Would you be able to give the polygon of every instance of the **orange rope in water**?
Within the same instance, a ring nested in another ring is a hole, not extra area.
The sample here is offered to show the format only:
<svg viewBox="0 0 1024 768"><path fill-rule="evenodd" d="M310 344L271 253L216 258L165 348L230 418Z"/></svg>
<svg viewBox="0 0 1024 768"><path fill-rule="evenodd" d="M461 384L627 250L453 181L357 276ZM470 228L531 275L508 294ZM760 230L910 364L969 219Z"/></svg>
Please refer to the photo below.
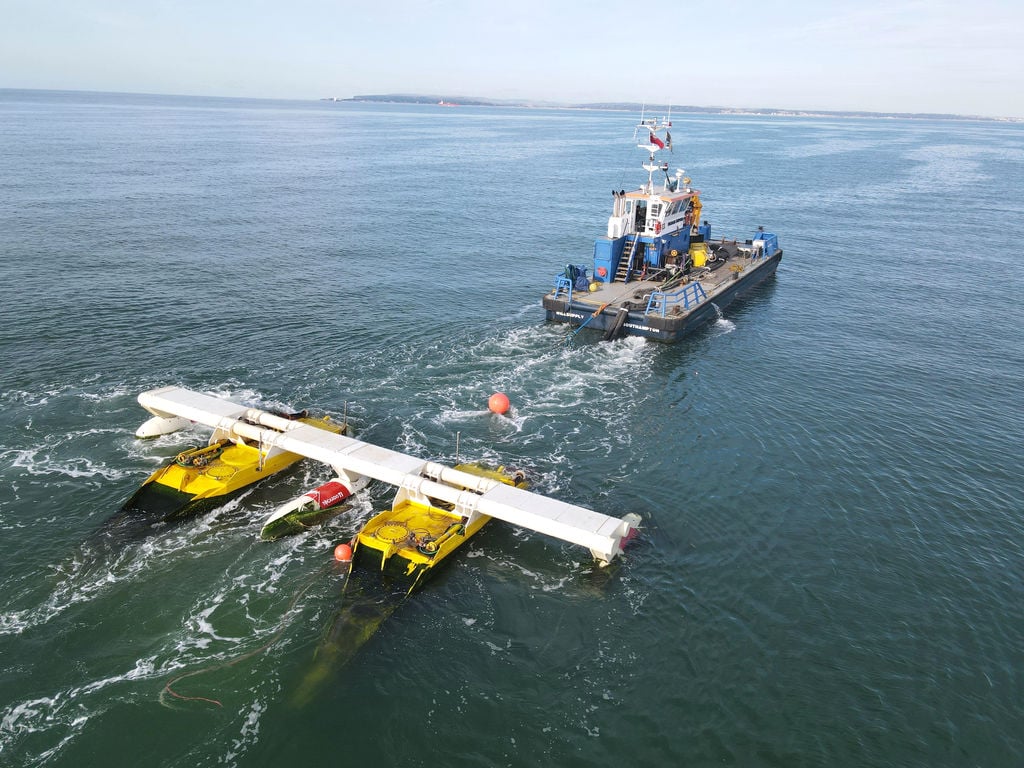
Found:
<svg viewBox="0 0 1024 768"><path fill-rule="evenodd" d="M267 642L255 649L227 661L209 665L194 671L184 673L168 679L159 697L161 705L170 707L165 696L169 695L181 701L198 701L208 703L223 708L222 702L217 699L201 696L190 696L178 693L173 688L174 684L184 679L216 670L233 666L264 652L274 645L284 633L287 628L287 620L302 596L306 593L321 574L325 568L318 572L296 593L288 607L278 630Z"/></svg>

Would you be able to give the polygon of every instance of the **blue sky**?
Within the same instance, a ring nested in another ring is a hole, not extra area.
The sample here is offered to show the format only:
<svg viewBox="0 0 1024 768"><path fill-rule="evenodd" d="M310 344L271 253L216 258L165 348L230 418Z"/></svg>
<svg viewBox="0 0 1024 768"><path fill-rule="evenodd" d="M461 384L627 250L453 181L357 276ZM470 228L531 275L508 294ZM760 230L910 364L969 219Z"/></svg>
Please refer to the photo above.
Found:
<svg viewBox="0 0 1024 768"><path fill-rule="evenodd" d="M777 1L722 0L700 3L527 0L436 0L241 2L182 0L0 0L0 87L92 90L307 99L373 93L405 92L573 102L599 101L668 102L679 105L950 113L1024 118L1024 2L1005 0L869 0Z"/></svg>

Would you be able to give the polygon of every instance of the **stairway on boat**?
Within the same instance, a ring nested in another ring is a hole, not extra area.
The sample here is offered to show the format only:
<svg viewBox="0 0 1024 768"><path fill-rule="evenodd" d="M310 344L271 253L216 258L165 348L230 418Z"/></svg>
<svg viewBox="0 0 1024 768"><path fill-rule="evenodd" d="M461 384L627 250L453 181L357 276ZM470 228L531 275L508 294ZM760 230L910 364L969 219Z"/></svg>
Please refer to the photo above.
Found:
<svg viewBox="0 0 1024 768"><path fill-rule="evenodd" d="M640 243L640 235L634 235L634 239L628 243L622 257L619 262L618 268L612 282L620 282L624 283L628 282L628 278L632 277L632 272L636 271L632 266L637 254L643 252L643 247Z"/></svg>

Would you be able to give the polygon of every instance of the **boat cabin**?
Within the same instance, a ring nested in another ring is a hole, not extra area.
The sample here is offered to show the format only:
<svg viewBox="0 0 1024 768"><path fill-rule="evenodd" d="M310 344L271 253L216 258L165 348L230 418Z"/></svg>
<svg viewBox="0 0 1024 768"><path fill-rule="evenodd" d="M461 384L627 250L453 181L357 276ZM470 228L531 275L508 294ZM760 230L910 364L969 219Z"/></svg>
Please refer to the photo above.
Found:
<svg viewBox="0 0 1024 768"><path fill-rule="evenodd" d="M699 191L688 187L689 181L680 171L675 179L667 179L663 190L652 190L649 185L630 192L613 192L613 211L608 221L607 235L595 241L595 278L604 282L627 281L635 275L661 268L687 254L692 244L701 242L710 236L709 226L700 224L701 203Z"/></svg>
<svg viewBox="0 0 1024 768"><path fill-rule="evenodd" d="M678 193L649 195L643 188L632 192L614 193L613 213L608 222L608 237L613 239L629 234L639 234L649 236L678 231L684 228L689 229L698 218L701 205L698 191L689 189Z"/></svg>

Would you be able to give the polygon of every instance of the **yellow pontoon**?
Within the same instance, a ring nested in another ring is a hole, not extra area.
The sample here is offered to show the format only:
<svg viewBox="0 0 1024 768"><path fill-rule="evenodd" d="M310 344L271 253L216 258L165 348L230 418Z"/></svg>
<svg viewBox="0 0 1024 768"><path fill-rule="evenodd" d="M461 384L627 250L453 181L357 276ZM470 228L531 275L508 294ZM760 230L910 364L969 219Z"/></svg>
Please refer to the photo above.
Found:
<svg viewBox="0 0 1024 768"><path fill-rule="evenodd" d="M121 513L128 519L136 514L161 522L168 522L201 513L223 503L246 488L291 466L304 457L275 446L262 445L259 441L215 431L208 445L196 447L180 452L173 461L155 471L122 507ZM329 417L312 418L302 414L266 414L285 421L306 424L334 434L345 433L345 425L331 421Z"/></svg>
<svg viewBox="0 0 1024 768"><path fill-rule="evenodd" d="M363 528L354 541L353 558L355 567L378 569L388 576L409 580L407 593L416 588L430 571L491 519L488 515L481 514L470 519L456 512L454 504L431 498L420 500L398 493L391 509L374 516ZM509 472L503 467L489 469L478 464L457 465L454 469L472 475L491 479L518 488L526 488L525 474L521 471Z"/></svg>

